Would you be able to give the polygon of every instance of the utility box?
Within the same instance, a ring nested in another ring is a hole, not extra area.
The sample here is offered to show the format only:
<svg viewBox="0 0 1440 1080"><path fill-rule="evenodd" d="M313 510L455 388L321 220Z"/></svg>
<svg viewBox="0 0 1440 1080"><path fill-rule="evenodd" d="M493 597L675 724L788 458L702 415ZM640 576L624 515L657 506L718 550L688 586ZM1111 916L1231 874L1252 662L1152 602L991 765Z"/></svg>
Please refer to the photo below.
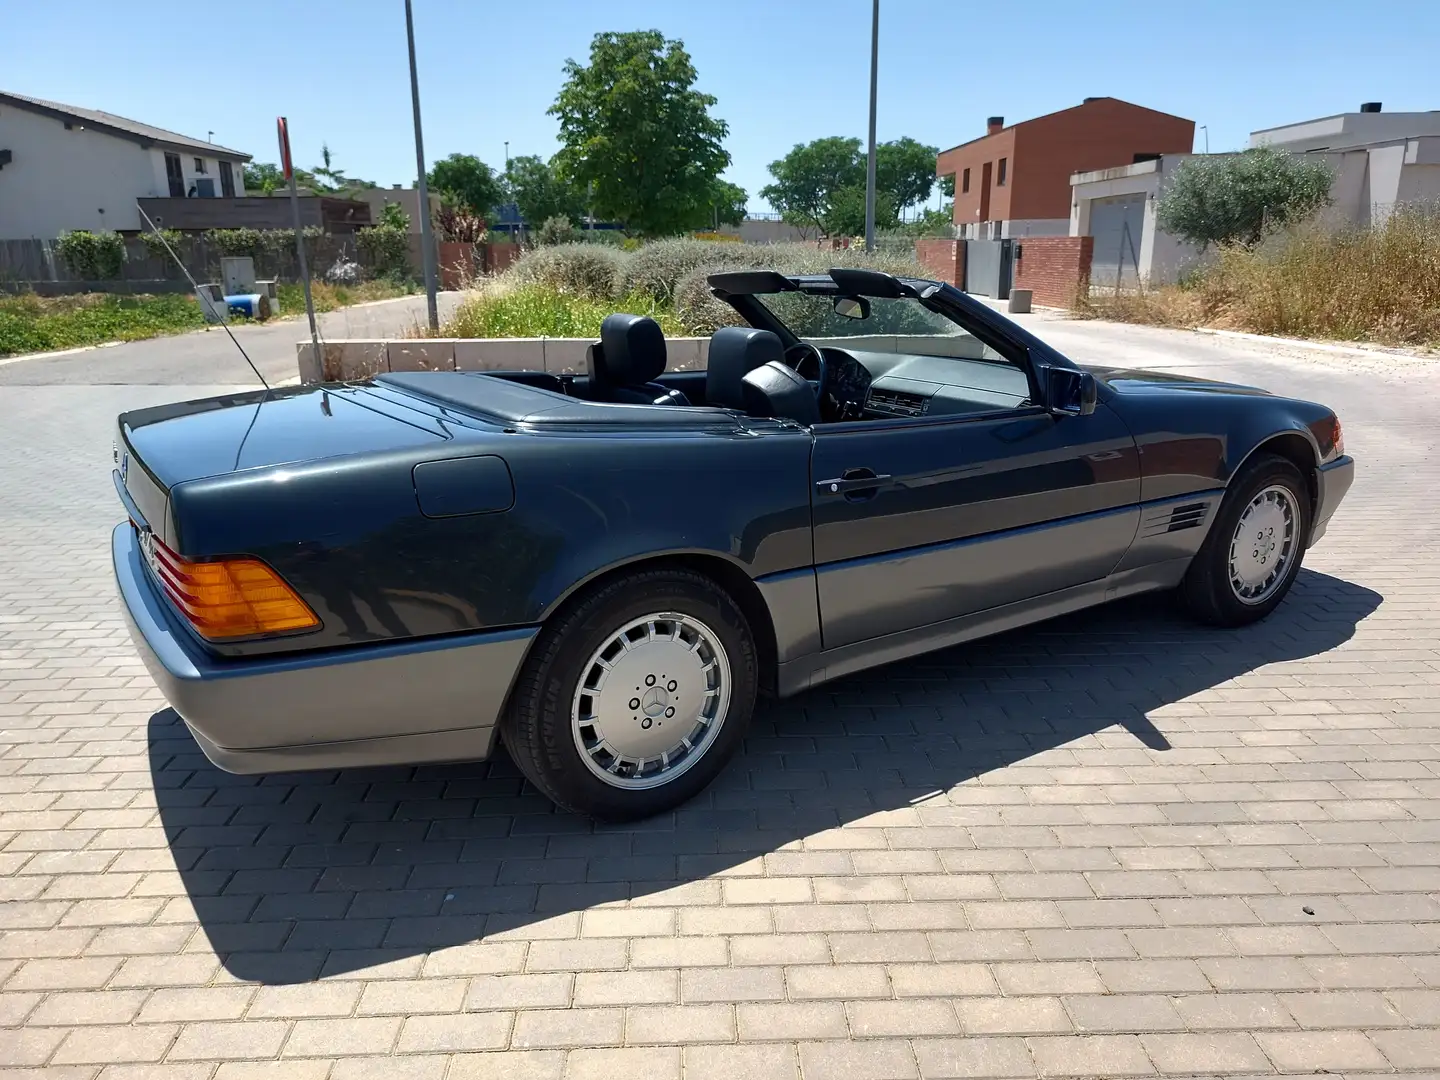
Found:
<svg viewBox="0 0 1440 1080"><path fill-rule="evenodd" d="M196 292L198 304L207 323L224 323L227 319L229 310L224 291L221 285L216 283L207 283L198 285Z"/></svg>
<svg viewBox="0 0 1440 1080"><path fill-rule="evenodd" d="M221 276L225 294L230 295L244 295L253 294L258 291L253 258L248 256L221 257Z"/></svg>

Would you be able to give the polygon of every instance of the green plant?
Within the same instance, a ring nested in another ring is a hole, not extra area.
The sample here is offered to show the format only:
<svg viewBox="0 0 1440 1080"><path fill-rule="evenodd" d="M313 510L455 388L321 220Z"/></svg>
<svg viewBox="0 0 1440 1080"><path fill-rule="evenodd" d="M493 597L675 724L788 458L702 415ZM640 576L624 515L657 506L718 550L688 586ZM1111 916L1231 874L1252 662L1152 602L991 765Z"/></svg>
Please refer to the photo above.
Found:
<svg viewBox="0 0 1440 1080"><path fill-rule="evenodd" d="M714 269L724 266L763 265L768 248L756 245L747 245L683 238L676 238L651 242L640 247L626 264L621 281L621 292L626 293L642 293L664 303L672 302L678 284L686 275L700 268Z"/></svg>
<svg viewBox="0 0 1440 1080"><path fill-rule="evenodd" d="M121 295L102 293L43 298L30 294L0 297L0 356L67 348L116 341L138 340L202 327L205 322L195 298L189 294Z"/></svg>
<svg viewBox="0 0 1440 1080"><path fill-rule="evenodd" d="M400 210L396 204L386 204L380 223L361 230L356 235L356 245L365 258L372 273L378 276L404 277L410 272L409 260L410 254L408 219L399 211L406 224L395 224L394 215L386 216L391 209Z"/></svg>
<svg viewBox="0 0 1440 1080"><path fill-rule="evenodd" d="M719 175L732 161L722 142L729 130L725 122L709 114L717 99L694 88L698 73L682 43L654 30L594 35L588 66L569 59L565 66L566 80L549 113L559 118L561 149L555 160L561 177L579 191L585 191L594 212L647 236L672 235L709 222Z"/></svg>
<svg viewBox="0 0 1440 1080"><path fill-rule="evenodd" d="M84 230L75 230L61 234L57 241L57 252L71 273L80 280L93 281L118 279L122 274L126 254L123 238L115 231L95 232Z"/></svg>
<svg viewBox="0 0 1440 1080"><path fill-rule="evenodd" d="M177 230L171 229L161 229L157 231L148 230L139 234L139 238L146 249L148 255L153 258L169 259L169 254L166 245L171 249L178 249L182 242L184 234Z"/></svg>
<svg viewBox="0 0 1440 1080"><path fill-rule="evenodd" d="M539 246L551 246L578 242L578 231L568 218L558 215L547 218L534 234L534 242Z"/></svg>
<svg viewBox="0 0 1440 1080"><path fill-rule="evenodd" d="M585 193L561 177L552 162L547 162L535 155L524 155L511 159L503 176L503 185L510 200L514 202L520 218L531 227L557 217L574 222L584 214Z"/></svg>
<svg viewBox="0 0 1440 1080"><path fill-rule="evenodd" d="M503 198L502 184L490 167L475 156L457 153L435 162L428 175L429 187L480 218L488 218Z"/></svg>
<svg viewBox="0 0 1440 1080"><path fill-rule="evenodd" d="M625 297L618 300L583 297L541 282L531 281L517 284L504 284L475 292L463 302L453 318L441 328L442 335L450 337L568 337L597 338L602 320L616 310L655 317L667 335L680 336L684 329L669 310L642 296Z"/></svg>
<svg viewBox="0 0 1440 1080"><path fill-rule="evenodd" d="M1211 157L1197 156L1181 162L1157 208L1157 225L1163 230L1199 246L1231 244L1254 246L1268 234L1303 220L1328 203L1334 174L1324 162L1264 146L1232 155Z"/></svg>
<svg viewBox="0 0 1440 1080"><path fill-rule="evenodd" d="M760 192L780 212L784 220L806 231L822 229L831 235L863 235L867 161L859 139L836 136L795 145L789 153L768 166L774 181ZM899 212L924 201L933 189L936 150L907 136L876 146L876 226L887 229L897 224Z"/></svg>
<svg viewBox="0 0 1440 1080"><path fill-rule="evenodd" d="M556 292L594 300L609 300L622 294L621 277L627 258L624 253L596 244L571 243L536 248L526 253L515 263L510 272L519 282L543 285Z"/></svg>

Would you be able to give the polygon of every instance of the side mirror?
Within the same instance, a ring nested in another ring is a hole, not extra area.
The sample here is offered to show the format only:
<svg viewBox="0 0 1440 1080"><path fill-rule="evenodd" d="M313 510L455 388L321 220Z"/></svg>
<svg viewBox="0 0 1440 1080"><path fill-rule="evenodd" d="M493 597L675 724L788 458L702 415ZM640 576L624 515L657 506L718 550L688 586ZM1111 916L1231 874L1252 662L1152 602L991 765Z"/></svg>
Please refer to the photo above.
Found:
<svg viewBox="0 0 1440 1080"><path fill-rule="evenodd" d="M1092 374L1067 368L1051 367L1046 370L1046 404L1051 413L1059 415L1088 415L1094 412L1097 401L1097 388L1095 379Z"/></svg>
<svg viewBox="0 0 1440 1080"><path fill-rule="evenodd" d="M845 318L862 320L869 317L871 310L869 302L865 297L837 297L833 304L833 309L837 315Z"/></svg>

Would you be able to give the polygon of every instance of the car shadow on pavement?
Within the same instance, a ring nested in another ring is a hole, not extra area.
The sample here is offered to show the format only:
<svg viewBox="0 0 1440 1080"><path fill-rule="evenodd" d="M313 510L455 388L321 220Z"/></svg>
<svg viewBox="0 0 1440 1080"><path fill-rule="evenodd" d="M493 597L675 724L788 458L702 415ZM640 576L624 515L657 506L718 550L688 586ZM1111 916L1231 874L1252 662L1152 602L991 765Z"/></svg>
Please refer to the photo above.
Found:
<svg viewBox="0 0 1440 1080"><path fill-rule="evenodd" d="M1134 763L1134 750L1162 762L1171 734L1192 731L1187 710L1168 707L1269 664L1315 658L1348 640L1382 599L1376 592L1318 573L1303 570L1286 602L1262 623L1237 631L1197 628L1164 597L1126 601L846 678L794 699L760 705L742 751L709 789L676 812L628 826L607 826L560 811L526 785L503 751L488 763L244 777L227 775L208 763L173 710L157 712L149 724L149 760L166 840L202 928L230 975L269 984L303 982L392 962L416 964L434 950L482 942L577 936L583 911L633 900L663 908L665 891L699 882L862 818L875 825L1000 825L999 807L948 805L944 792L1035 756L1087 739L1087 764ZM691 885L683 903L719 903L693 894L704 885ZM915 839L927 847L947 842L937 833ZM477 975L488 965L482 948L472 960ZM894 822L874 814L905 809Z"/></svg>

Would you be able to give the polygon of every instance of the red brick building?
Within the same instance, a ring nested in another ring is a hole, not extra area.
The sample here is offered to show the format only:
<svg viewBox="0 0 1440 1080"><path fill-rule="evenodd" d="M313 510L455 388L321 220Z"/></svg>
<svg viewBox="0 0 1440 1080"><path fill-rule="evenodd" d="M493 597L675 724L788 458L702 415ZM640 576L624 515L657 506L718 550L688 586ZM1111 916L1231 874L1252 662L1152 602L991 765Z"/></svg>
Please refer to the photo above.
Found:
<svg viewBox="0 0 1440 1080"><path fill-rule="evenodd" d="M1091 97L1078 106L1005 127L1003 117L991 117L984 136L942 152L937 157L937 176L955 175L954 221L967 238L1068 234L1071 208L1071 174L1120 166L1163 154L1190 153L1194 146L1195 122L1109 97Z"/></svg>

